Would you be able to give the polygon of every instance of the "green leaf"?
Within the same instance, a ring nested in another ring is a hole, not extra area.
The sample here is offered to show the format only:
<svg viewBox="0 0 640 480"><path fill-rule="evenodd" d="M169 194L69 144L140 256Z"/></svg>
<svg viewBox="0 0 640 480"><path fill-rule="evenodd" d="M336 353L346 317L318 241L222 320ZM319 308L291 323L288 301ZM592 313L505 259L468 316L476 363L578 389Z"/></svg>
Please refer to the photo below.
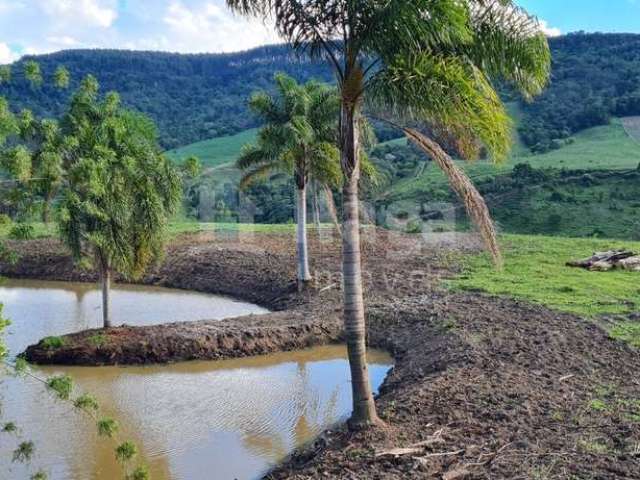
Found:
<svg viewBox="0 0 640 480"><path fill-rule="evenodd" d="M115 450L115 455L117 460L122 463L126 463L132 459L138 454L138 450L135 444L130 441L126 441L117 446Z"/></svg>
<svg viewBox="0 0 640 480"><path fill-rule="evenodd" d="M7 433L14 433L17 431L17 427L15 423L13 422L8 422L4 424L2 428L2 432Z"/></svg>
<svg viewBox="0 0 640 480"><path fill-rule="evenodd" d="M26 441L19 444L18 448L13 452L12 459L13 462L18 462L22 463L30 461L34 453L35 449L34 443L31 441Z"/></svg>
<svg viewBox="0 0 640 480"><path fill-rule="evenodd" d="M83 394L77 398L74 402L74 406L79 409L87 411L96 411L100 408L97 401L96 398L91 395L87 394Z"/></svg>
<svg viewBox="0 0 640 480"><path fill-rule="evenodd" d="M147 480L151 479L148 467L145 465L140 465L130 474L126 477L126 480Z"/></svg>
<svg viewBox="0 0 640 480"><path fill-rule="evenodd" d="M47 384L48 388L55 392L61 400L69 400L73 387L73 381L71 377L67 375L60 375L52 377L47 380Z"/></svg>
<svg viewBox="0 0 640 480"><path fill-rule="evenodd" d="M98 420L97 425L98 432L99 436L109 437L110 438L117 432L119 428L118 423L114 420L110 418L103 418Z"/></svg>

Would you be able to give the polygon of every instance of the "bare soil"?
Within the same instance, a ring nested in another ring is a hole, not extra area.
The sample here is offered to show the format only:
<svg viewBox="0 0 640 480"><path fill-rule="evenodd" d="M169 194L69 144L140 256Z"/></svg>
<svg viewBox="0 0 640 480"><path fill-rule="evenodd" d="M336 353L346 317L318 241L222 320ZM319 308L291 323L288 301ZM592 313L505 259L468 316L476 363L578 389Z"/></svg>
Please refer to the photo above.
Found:
<svg viewBox="0 0 640 480"><path fill-rule="evenodd" d="M272 479L527 479L640 479L640 355L587 320L514 300L445 291L439 285L441 279L456 273L458 252L476 249L473 239L461 236L454 244L425 244L421 238L376 231L365 238L363 261L366 274L366 299L370 346L388 349L396 363L382 386L376 405L388 427L364 432L351 432L338 425L268 475ZM341 340L339 243L313 240L311 248L316 282L300 295L293 284L294 252L290 237L261 235L255 238L185 237L170 247L165 262L142 281L147 283L232 295L269 307L274 313L217 322L197 322L149 327L123 327L100 331L110 339L98 348L88 340L97 330L69 336L63 348L52 351L37 345L26 352L31 361L88 364L157 362L250 355ZM0 265L0 274L63 280L95 280L91 274L75 270L65 252L53 240L15 244L23 258L16 266Z"/></svg>

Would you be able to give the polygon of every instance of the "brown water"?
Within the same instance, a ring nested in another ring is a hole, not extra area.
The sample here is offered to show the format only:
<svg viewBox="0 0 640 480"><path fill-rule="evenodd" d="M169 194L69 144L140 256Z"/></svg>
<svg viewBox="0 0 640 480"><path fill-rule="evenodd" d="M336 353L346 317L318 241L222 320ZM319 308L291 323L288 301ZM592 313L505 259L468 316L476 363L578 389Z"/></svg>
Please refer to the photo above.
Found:
<svg viewBox="0 0 640 480"><path fill-rule="evenodd" d="M66 372L73 377L79 389L94 394L105 412L118 420L125 437L137 442L155 480L173 479L204 480L257 478L296 447L309 441L328 426L347 417L350 411L349 371L344 347L335 346L245 359L210 362L192 362L152 367L107 367L37 368L39 376ZM36 454L30 472L42 467L53 480L118 479L122 473L113 459L113 444L97 437L93 423L70 408L67 404L56 401L35 381L4 376L0 381L1 421L17 420L22 436L36 442ZM45 335L56 335L96 325L100 318L99 297L91 286L65 283L9 281L0 288L0 302L5 303L5 315L13 320L7 340L14 353ZM134 325L230 316L265 312L258 307L226 298L158 288L119 286L113 297L114 322ZM0 439L0 478L28 478L26 466L10 463L10 454L18 440L6 436ZM392 361L382 352L370 352L372 383L378 388Z"/></svg>

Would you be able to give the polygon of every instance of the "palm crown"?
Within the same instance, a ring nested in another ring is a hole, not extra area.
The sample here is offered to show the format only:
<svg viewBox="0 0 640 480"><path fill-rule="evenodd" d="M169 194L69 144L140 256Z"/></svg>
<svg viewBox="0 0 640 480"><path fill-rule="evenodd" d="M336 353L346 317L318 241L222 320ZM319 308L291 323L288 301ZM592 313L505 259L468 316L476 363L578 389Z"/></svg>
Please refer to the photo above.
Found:
<svg viewBox="0 0 640 480"><path fill-rule="evenodd" d="M274 19L276 30L298 50L327 57L334 67L344 102L356 105L364 98L376 109L405 119L423 121L444 126L461 138L472 138L481 141L497 160L505 157L510 145L510 120L492 84L497 80L503 80L516 87L526 98L539 93L549 77L550 57L547 42L535 19L509 0L229 0L228 4L238 12Z"/></svg>
<svg viewBox="0 0 640 480"><path fill-rule="evenodd" d="M303 188L312 177L324 184L335 185L340 181L339 154L336 144L335 120L339 105L335 90L314 81L301 86L293 79L280 73L275 78L278 95L274 97L264 92L257 93L252 96L249 103L251 109L266 124L260 131L256 144L245 147L236 165L245 172L240 185L245 186L256 179L274 172L293 173L298 189Z"/></svg>

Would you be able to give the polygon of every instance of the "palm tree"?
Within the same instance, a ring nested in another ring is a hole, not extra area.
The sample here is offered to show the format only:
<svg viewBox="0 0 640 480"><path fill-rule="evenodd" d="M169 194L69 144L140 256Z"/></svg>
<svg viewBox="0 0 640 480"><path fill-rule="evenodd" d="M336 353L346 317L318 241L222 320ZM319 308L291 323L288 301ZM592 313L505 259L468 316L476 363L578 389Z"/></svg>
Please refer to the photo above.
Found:
<svg viewBox="0 0 640 480"><path fill-rule="evenodd" d="M335 89L313 81L300 85L293 79L283 74L277 74L275 80L278 96L274 97L264 92L254 93L249 102L250 108L266 123L259 133L257 144L245 147L236 165L245 172L241 180L241 188L258 179L276 171L293 174L297 193L296 205L297 225L297 276L300 289L311 280L308 257L307 232L307 188L312 178L325 185L337 185L340 181L339 153L335 142L336 120L339 104Z"/></svg>
<svg viewBox="0 0 640 480"><path fill-rule="evenodd" d="M59 227L62 238L77 260L93 262L98 269L102 285L103 323L105 328L111 326L109 309L111 281L115 272L134 279L140 277L148 265L162 255L168 219L179 203L181 190L179 178L167 159L159 153L155 128L151 120L139 114L122 108L118 95L112 92L100 99L98 93L98 82L89 75L82 83L61 123L61 130L64 140L61 153L65 161L67 183L60 206Z"/></svg>
<svg viewBox="0 0 640 480"><path fill-rule="evenodd" d="M547 43L536 19L517 6L513 0L227 0L227 4L235 11L274 22L276 30L298 51L326 58L334 68L341 100L340 127L341 166L343 173L343 231L344 321L352 377L353 409L350 425L356 429L379 423L368 378L365 339L365 318L361 272L358 202L358 180L361 171L359 121L365 101L372 108L406 122L425 122L442 126L463 140L476 139L498 160L506 156L511 142L509 118L492 82L499 79L511 84L527 97L539 93L549 79L550 55Z"/></svg>

